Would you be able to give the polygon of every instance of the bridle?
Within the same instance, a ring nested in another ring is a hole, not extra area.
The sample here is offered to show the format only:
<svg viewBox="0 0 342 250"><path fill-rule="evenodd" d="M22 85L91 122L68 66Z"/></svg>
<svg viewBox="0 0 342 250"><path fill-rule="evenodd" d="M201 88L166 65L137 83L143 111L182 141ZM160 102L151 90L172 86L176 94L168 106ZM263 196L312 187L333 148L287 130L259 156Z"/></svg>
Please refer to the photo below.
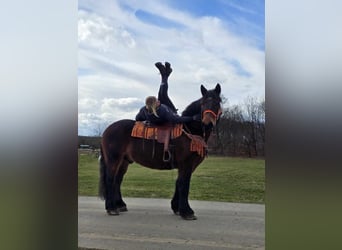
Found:
<svg viewBox="0 0 342 250"><path fill-rule="evenodd" d="M216 114L213 110L209 109L205 109L201 114L201 115L202 120L204 116L208 113L212 115L215 119L217 122L220 117L220 116L222 113L221 105L219 103L220 107L217 112ZM203 110L203 108L204 104L210 100L214 99L211 97L210 97L208 98L207 99L202 101L201 106L201 110Z"/></svg>
<svg viewBox="0 0 342 250"><path fill-rule="evenodd" d="M214 116L215 120L217 121L219 120L222 113L222 109L220 107L217 112L217 113L209 109L207 109L202 112L201 113L201 120L202 121L204 115L208 113L209 113ZM201 121L202 124L201 123L202 133L202 137L205 138L206 138L206 130L205 126ZM185 123L183 125L185 129L184 132L187 132L191 134L191 131ZM203 107L203 104L200 106Z"/></svg>
<svg viewBox="0 0 342 250"><path fill-rule="evenodd" d="M205 114L209 113L213 115L216 121L220 118L220 116L222 113L222 111L220 107L217 112L216 114L214 111L213 111L209 109L203 111L202 115L202 119L205 115Z"/></svg>

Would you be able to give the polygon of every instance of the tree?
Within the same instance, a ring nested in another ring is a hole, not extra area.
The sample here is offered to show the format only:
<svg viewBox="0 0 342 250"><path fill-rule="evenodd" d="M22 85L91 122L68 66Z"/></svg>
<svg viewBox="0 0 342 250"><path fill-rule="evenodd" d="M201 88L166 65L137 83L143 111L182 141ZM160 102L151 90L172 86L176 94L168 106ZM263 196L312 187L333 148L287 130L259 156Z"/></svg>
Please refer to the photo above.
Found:
<svg viewBox="0 0 342 250"><path fill-rule="evenodd" d="M238 105L235 105L224 109L221 117L217 127L216 128L216 143L214 147L216 153L223 155L239 155L240 153L242 133L243 113L241 109Z"/></svg>
<svg viewBox="0 0 342 250"><path fill-rule="evenodd" d="M244 104L228 106L224 108L219 122L214 131L215 136L208 142L211 152L222 155L241 156L264 156L265 154L264 150L265 140L265 100L260 101L255 98L249 97L244 100Z"/></svg>
<svg viewBox="0 0 342 250"><path fill-rule="evenodd" d="M265 132L265 101L263 100L259 101L255 98L251 97L246 97L244 104L246 112L246 122L247 128L245 141L248 142L248 151L253 152L257 156L260 154L264 154ZM251 155L251 153L248 154Z"/></svg>
<svg viewBox="0 0 342 250"><path fill-rule="evenodd" d="M93 129L93 135L96 136L102 136L103 133L106 128L107 128L108 124L104 122L100 122L96 124Z"/></svg>

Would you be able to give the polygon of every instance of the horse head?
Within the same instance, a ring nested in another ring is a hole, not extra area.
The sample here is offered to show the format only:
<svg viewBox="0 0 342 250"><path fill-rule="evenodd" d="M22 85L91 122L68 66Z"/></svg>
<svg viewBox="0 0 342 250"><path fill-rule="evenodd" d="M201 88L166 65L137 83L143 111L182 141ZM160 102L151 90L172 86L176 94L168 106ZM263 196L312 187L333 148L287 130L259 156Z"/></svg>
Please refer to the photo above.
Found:
<svg viewBox="0 0 342 250"><path fill-rule="evenodd" d="M202 97L200 101L201 101L201 113L202 121L205 125L209 125L211 123L215 126L222 112L221 103L220 92L221 94L221 87L219 83L218 82L215 88L216 89L208 90L202 85L201 84L201 89Z"/></svg>

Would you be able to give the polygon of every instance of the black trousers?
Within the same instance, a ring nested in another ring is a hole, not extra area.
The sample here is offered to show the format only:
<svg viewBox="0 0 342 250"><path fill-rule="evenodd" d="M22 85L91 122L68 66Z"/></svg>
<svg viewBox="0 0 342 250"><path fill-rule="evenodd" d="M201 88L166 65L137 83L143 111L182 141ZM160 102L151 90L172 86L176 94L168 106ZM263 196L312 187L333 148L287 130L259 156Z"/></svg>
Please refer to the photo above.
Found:
<svg viewBox="0 0 342 250"><path fill-rule="evenodd" d="M160 85L159 91L158 94L158 99L161 103L162 104L167 105L173 111L176 113L177 113L177 110L174 105L170 99L168 95L168 85L167 81L163 81Z"/></svg>

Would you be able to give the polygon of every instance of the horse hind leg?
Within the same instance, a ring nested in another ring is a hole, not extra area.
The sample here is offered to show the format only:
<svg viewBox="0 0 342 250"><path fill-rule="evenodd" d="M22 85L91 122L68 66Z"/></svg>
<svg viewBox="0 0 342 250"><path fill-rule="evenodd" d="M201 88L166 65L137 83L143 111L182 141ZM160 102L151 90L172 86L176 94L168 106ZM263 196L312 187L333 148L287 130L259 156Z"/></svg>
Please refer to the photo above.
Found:
<svg viewBox="0 0 342 250"><path fill-rule="evenodd" d="M116 205L115 198L115 176L112 171L113 170L109 168L107 169L106 182L106 191L105 208L107 212L108 215L119 215L119 211Z"/></svg>
<svg viewBox="0 0 342 250"><path fill-rule="evenodd" d="M123 178L126 172L127 172L128 166L130 162L124 159L121 164L115 177L115 185L114 189L115 191L116 203L115 201L116 206L119 211L120 212L124 212L128 211L126 203L123 201L121 191L121 184L123 180Z"/></svg>
<svg viewBox="0 0 342 250"><path fill-rule="evenodd" d="M120 166L122 162L122 158L115 157L114 159L112 156L112 159L107 161L105 164L106 167L103 174L103 179L105 204L105 208L107 212L108 215L119 215L120 209L119 209L117 204L119 199L119 194L118 187L121 183L119 178L117 181L117 172L119 172ZM116 184L119 182L120 184Z"/></svg>
<svg viewBox="0 0 342 250"><path fill-rule="evenodd" d="M103 156L102 155L102 149L98 160L99 162L99 184L98 195L101 199L105 200L106 198L106 167Z"/></svg>

